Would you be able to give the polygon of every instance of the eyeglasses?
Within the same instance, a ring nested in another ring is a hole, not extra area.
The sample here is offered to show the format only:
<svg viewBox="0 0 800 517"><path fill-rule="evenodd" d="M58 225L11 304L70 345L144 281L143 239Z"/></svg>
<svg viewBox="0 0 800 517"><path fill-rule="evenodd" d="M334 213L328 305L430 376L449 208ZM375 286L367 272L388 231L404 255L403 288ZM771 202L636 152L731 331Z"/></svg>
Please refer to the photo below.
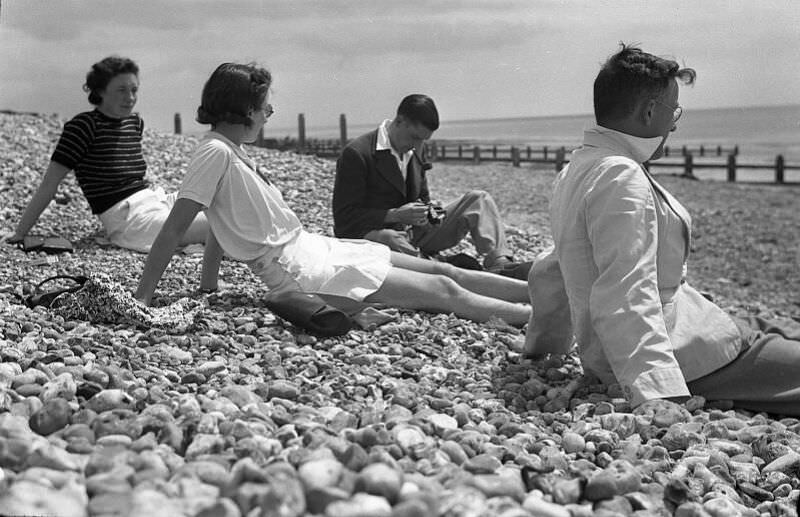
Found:
<svg viewBox="0 0 800 517"><path fill-rule="evenodd" d="M677 106L671 106L657 99L652 99L657 103L668 108L673 110L673 114L672 123L676 123L682 115L683 109L679 103Z"/></svg>
<svg viewBox="0 0 800 517"><path fill-rule="evenodd" d="M261 110L266 118L268 118L273 115L275 111L272 105L268 104L263 108Z"/></svg>

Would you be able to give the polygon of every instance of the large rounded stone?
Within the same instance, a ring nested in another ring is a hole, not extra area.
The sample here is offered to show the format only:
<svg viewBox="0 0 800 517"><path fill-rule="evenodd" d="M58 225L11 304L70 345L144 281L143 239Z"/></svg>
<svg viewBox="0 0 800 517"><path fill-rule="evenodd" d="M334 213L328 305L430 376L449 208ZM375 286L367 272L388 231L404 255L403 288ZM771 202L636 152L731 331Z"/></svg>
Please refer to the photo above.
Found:
<svg viewBox="0 0 800 517"><path fill-rule="evenodd" d="M384 497L390 504L394 504L398 499L403 482L404 477L402 472L394 469L383 463L375 463L365 466L358 475L356 479L355 490Z"/></svg>
<svg viewBox="0 0 800 517"><path fill-rule="evenodd" d="M336 501L328 505L325 512L325 517L390 517L392 512L391 506L385 498L363 493L355 493L351 499L342 501Z"/></svg>
<svg viewBox="0 0 800 517"><path fill-rule="evenodd" d="M614 460L603 470L592 475L588 480L584 490L584 498L591 501L597 501L605 499L610 499L618 495L623 495L631 492L638 491L641 487L641 474L627 460Z"/></svg>
<svg viewBox="0 0 800 517"><path fill-rule="evenodd" d="M40 410L31 415L29 423L32 430L41 435L46 436L69 425L72 413L72 409L70 405L65 399L55 398L46 401Z"/></svg>
<svg viewBox="0 0 800 517"><path fill-rule="evenodd" d="M23 480L12 484L8 489L0 493L0 510L3 514L24 516L25 515L57 515L61 517L88 517L86 505L79 497L67 490L57 490L32 481Z"/></svg>

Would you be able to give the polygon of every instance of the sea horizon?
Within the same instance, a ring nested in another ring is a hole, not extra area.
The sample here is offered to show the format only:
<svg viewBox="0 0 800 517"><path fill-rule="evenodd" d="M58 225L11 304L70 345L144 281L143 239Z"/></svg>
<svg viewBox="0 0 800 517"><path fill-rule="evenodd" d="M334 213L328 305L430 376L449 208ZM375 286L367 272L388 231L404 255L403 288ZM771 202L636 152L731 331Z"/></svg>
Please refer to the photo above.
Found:
<svg viewBox="0 0 800 517"><path fill-rule="evenodd" d="M773 157L779 154L794 162L800 161L800 103L775 105L687 109L678 124L677 130L669 136L668 145L673 148L703 146L730 148L738 146L740 156ZM455 141L469 143L502 144L539 147L546 145L572 147L580 145L584 129L594 124L594 115L580 114L452 120L443 119L432 140L437 141ZM306 124L306 137L312 139L339 139L339 124L319 125ZM263 133L266 138L297 138L297 128L279 127L273 128L267 125ZM376 127L382 120L369 123L348 124L347 136L351 139Z"/></svg>

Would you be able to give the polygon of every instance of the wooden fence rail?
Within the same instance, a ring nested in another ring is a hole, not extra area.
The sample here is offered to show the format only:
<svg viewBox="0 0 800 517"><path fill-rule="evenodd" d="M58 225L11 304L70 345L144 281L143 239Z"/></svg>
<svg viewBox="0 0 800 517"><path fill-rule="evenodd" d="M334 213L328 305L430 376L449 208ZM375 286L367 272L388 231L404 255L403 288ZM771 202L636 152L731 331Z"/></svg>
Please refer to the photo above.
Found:
<svg viewBox="0 0 800 517"><path fill-rule="evenodd" d="M800 164L794 165L786 165L783 155L777 155L773 163L763 163L759 164L747 163L738 163L736 155L732 154L728 155L726 162L701 162L695 163L693 155L687 154L682 161L678 161L660 160L656 162L645 164L650 168L654 167L661 168L678 168L683 170L683 175L689 177L697 177L693 172L697 169L726 169L726 178L728 182L737 182L737 171L742 170L757 170L772 171L774 174L774 183L779 184L785 184L789 183L798 184L798 182L786 182L784 173L788 170L795 170L800 171Z"/></svg>
<svg viewBox="0 0 800 517"><path fill-rule="evenodd" d="M453 160L470 161L477 164L483 161L501 161L510 162L517 167L524 163L552 164L558 172L569 161L566 146L552 147L544 146L540 148L507 146L503 147L495 145L490 146L457 144L442 144L430 143L428 147L428 155L432 161L441 160ZM731 148L725 162L696 162L694 153L705 147L690 149L683 147L681 151L682 161L661 160L646 164L651 168L683 168L683 176L696 177L694 173L695 169L725 169L727 173L727 181L733 182L737 181L737 170L768 170L774 172L774 183L785 184L785 174L786 170L800 170L800 165L787 165L782 155L777 155L773 163L762 163L758 164L737 162L738 146ZM704 157L709 154L704 151L700 156Z"/></svg>
<svg viewBox="0 0 800 517"><path fill-rule="evenodd" d="M687 154L698 155L701 157L708 156L716 156L739 155L739 146L737 145L730 147L724 147L721 145L713 145L707 146L702 144L696 147L684 145L679 149L680 153L680 156L686 156ZM677 151L669 146L664 146L664 156L668 157L675 154Z"/></svg>
<svg viewBox="0 0 800 517"><path fill-rule="evenodd" d="M483 162L509 162L516 167L526 164L541 164L551 166L557 171L569 162L570 149L565 146L520 147L505 145L480 145L428 142L426 146L426 154L431 161L464 161L476 164ZM786 164L783 155L777 155L772 163L740 163L735 152L728 154L724 161L709 162L706 153L704 161L695 161L697 149L689 149L678 156L666 157L646 165L652 169L681 169L684 176L696 178L695 171L702 169L710 169L725 170L727 182L737 182L737 171L748 170L772 171L775 184L798 183L797 181L786 182L786 171L800 171L800 164ZM304 148L299 148L295 139L265 139L261 138L256 144L265 147L286 150L294 150L302 153L331 158L338 157L342 147L340 140L320 139L306 139Z"/></svg>
<svg viewBox="0 0 800 517"><path fill-rule="evenodd" d="M764 164L738 163L739 146L725 147L721 145L701 145L694 147L684 145L677 150L665 145L664 159L645 165L651 168L681 168L685 177L696 177L694 171L698 169L725 169L727 182L737 182L737 170L768 170L773 172L775 184L787 184L785 174L789 170L800 170L800 165L787 165L782 155L776 156L774 162ZM427 156L433 161L458 160L479 163L486 161L511 162L516 168L525 163L549 164L559 171L569 160L567 146L560 146L522 147L494 144L487 145L483 144L445 143L431 141L426 144ZM255 143L256 146L285 150L293 150L299 153L311 154L323 157L337 157L348 141L346 116L342 114L339 119L340 139L312 139L306 137L305 124L305 116L301 112L298 116L298 139L288 138L280 139L264 138L263 129ZM701 157L728 156L725 162L695 161L695 156ZM180 114L175 113L175 132L179 134L182 130ZM672 155L684 158L679 161L668 160Z"/></svg>

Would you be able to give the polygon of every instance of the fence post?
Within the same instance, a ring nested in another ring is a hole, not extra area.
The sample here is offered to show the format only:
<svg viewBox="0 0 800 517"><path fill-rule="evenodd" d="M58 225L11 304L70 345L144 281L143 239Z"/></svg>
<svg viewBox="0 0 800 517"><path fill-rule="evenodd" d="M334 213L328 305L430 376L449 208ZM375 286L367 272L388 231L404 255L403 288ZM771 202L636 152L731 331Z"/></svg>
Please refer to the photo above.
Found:
<svg viewBox="0 0 800 517"><path fill-rule="evenodd" d="M556 150L555 163L555 167L556 173L562 169L565 159L565 151L564 146Z"/></svg>
<svg viewBox="0 0 800 517"><path fill-rule="evenodd" d="M736 182L736 154L731 153L728 155L727 166L727 182Z"/></svg>
<svg viewBox="0 0 800 517"><path fill-rule="evenodd" d="M701 157L704 156L705 150L704 151L704 146L705 145L701 144L699 149L699 153Z"/></svg>
<svg viewBox="0 0 800 517"><path fill-rule="evenodd" d="M721 145L718 145L717 147L716 154L717 156L721 156L722 153L722 149Z"/></svg>
<svg viewBox="0 0 800 517"><path fill-rule="evenodd" d="M547 160L548 156L548 147L545 145L543 148L543 159L546 160Z"/></svg>
<svg viewBox="0 0 800 517"><path fill-rule="evenodd" d="M481 159L481 151L479 146L474 146L473 149L473 162L476 164L480 163Z"/></svg>
<svg viewBox="0 0 800 517"><path fill-rule="evenodd" d="M430 150L430 160L432 161L436 161L438 152L437 154L438 147L435 142L429 142L431 143L427 146Z"/></svg>
<svg viewBox="0 0 800 517"><path fill-rule="evenodd" d="M689 153L685 154L684 172L684 176L688 177L693 178L695 177L693 171L693 156Z"/></svg>
<svg viewBox="0 0 800 517"><path fill-rule="evenodd" d="M182 132L182 128L181 117L180 113L175 113L174 118L174 130L175 134L181 134Z"/></svg>
<svg viewBox="0 0 800 517"><path fill-rule="evenodd" d="M776 155L775 172L775 182L779 184L784 183L784 171L785 167L783 155Z"/></svg>
<svg viewBox="0 0 800 517"><path fill-rule="evenodd" d="M458 157L460 160L463 156L462 148L462 144L459 144L458 147Z"/></svg>
<svg viewBox="0 0 800 517"><path fill-rule="evenodd" d="M526 149L526 151L527 159L530 160L531 158L531 147L529 144Z"/></svg>
<svg viewBox="0 0 800 517"><path fill-rule="evenodd" d="M297 151L301 153L305 150L306 144L305 119L304 114L300 113L298 116L298 136Z"/></svg>
<svg viewBox="0 0 800 517"><path fill-rule="evenodd" d="M682 155L685 156L687 155L688 151L687 147L688 146L684 145L682 147Z"/></svg>
<svg viewBox="0 0 800 517"><path fill-rule="evenodd" d="M340 145L342 149L347 145L347 129L346 114L340 114L339 122L340 128Z"/></svg>
<svg viewBox="0 0 800 517"><path fill-rule="evenodd" d="M446 160L446 146L444 143L441 147L441 158L442 160Z"/></svg>
<svg viewBox="0 0 800 517"><path fill-rule="evenodd" d="M512 146L511 151L512 163L514 167L520 167L520 155L519 148Z"/></svg>
<svg viewBox="0 0 800 517"><path fill-rule="evenodd" d="M739 152L739 148L738 144L734 146L733 153L738 156Z"/></svg>
<svg viewBox="0 0 800 517"><path fill-rule="evenodd" d="M663 150L664 152L664 157L668 157L669 155L670 150L669 146L667 146L665 145Z"/></svg>
<svg viewBox="0 0 800 517"><path fill-rule="evenodd" d="M495 144L492 149L492 155L493 159L496 159L497 157L497 145Z"/></svg>

